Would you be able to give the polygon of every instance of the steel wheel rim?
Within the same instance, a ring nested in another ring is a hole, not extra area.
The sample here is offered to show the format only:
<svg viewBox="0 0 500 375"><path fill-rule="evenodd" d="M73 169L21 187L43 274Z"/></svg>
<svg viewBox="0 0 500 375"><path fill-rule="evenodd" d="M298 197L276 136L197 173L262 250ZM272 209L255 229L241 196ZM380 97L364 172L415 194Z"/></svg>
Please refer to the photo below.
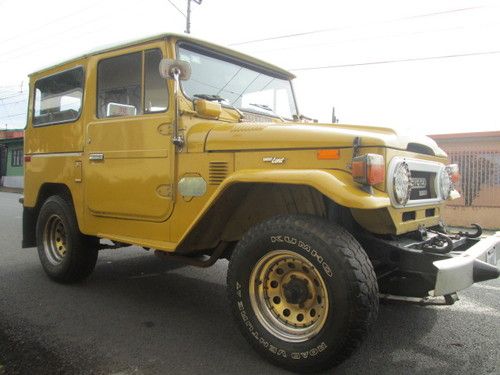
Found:
<svg viewBox="0 0 500 375"><path fill-rule="evenodd" d="M286 250L274 250L262 257L255 266L250 277L249 291L252 308L259 322L273 335L287 342L302 342L310 339L319 333L324 326L328 315L329 300L326 285L321 275L314 265L304 257L294 252Z"/></svg>
<svg viewBox="0 0 500 375"><path fill-rule="evenodd" d="M63 261L67 251L67 241L66 230L60 215L52 214L47 221L43 233L43 246L45 254L50 263L57 265Z"/></svg>

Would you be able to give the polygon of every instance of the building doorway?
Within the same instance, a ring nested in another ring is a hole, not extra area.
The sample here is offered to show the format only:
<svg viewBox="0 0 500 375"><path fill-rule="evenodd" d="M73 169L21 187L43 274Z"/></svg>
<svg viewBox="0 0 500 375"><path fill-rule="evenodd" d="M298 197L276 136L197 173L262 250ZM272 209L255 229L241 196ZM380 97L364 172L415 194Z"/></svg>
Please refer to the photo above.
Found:
<svg viewBox="0 0 500 375"><path fill-rule="evenodd" d="M6 174L7 164L7 147L4 145L0 144L0 186L3 186L3 178Z"/></svg>

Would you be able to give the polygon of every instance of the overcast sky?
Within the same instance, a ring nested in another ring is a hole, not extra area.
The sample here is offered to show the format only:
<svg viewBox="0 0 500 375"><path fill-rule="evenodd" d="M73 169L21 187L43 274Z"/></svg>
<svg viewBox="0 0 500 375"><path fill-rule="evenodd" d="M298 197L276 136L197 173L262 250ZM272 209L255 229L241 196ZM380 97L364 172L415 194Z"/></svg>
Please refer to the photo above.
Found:
<svg viewBox="0 0 500 375"><path fill-rule="evenodd" d="M404 132L418 131L429 134L458 132L500 130L500 37L500 2L493 0L369 0L303 1L281 0L204 0L201 6L193 3L192 35L245 52L293 71L297 76L295 87L301 113L329 122L333 105L342 123L392 126ZM84 2L61 0L28 1L24 0L0 0L0 111L0 127L25 127L27 74L36 69L83 53L100 45L138 38L163 32L184 32L185 18L172 3L185 13L186 0L91 0Z"/></svg>

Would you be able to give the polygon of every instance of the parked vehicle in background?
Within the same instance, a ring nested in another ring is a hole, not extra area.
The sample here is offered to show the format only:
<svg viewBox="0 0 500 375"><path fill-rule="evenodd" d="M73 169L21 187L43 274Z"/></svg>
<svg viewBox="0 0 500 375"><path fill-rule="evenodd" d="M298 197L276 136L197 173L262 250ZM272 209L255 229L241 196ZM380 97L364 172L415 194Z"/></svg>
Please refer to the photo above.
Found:
<svg viewBox="0 0 500 375"><path fill-rule="evenodd" d="M447 199L458 197L453 185L459 175L455 165L446 165L446 155L429 137L405 138L390 128L316 123L299 113L292 85L293 75L283 69L220 46L179 35L166 34L92 52L30 75L30 101L25 143L25 186L23 228L23 247L37 246L42 266L50 278L62 283L75 282L87 277L95 267L99 248L110 247L99 240L111 239L117 248L132 244L153 250L161 258L207 268L221 258L230 258L227 283L230 303L240 330L258 352L273 363L295 371L317 371L339 364L355 350L377 318L379 294L407 297L445 296L446 303L453 303L455 292L480 281L497 277L496 256L499 238L478 239L481 232L450 234L441 220L441 210Z"/></svg>

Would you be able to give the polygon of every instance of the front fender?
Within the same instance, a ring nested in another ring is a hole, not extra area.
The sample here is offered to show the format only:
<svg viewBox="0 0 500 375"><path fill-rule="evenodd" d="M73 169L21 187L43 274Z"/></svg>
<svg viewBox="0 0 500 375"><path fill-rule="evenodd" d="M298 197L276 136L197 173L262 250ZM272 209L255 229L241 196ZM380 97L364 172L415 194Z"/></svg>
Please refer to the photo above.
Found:
<svg viewBox="0 0 500 375"><path fill-rule="evenodd" d="M284 169L282 170L243 170L235 172L224 181L219 188L214 196L218 195L230 186L236 183L272 183L310 186L340 205L350 208L365 209L376 209L390 206L390 200L386 193L374 189L369 193L361 189L360 185L354 182L350 174L345 171L339 170L302 170Z"/></svg>
<svg viewBox="0 0 500 375"><path fill-rule="evenodd" d="M209 199L203 208L192 222L180 240L176 252L189 248L189 243L193 241L191 234L195 233L198 226L208 226L208 223L200 224L206 217L210 223L210 218L217 217L217 222L225 221L229 217L221 218L221 211L218 207L218 202L225 206L224 199L231 195L231 188L247 184L272 184L309 186L343 207L359 209L379 209L390 205L390 199L386 194L374 188L372 194L361 189L360 185L353 182L351 175L347 172L339 170L296 170L292 169L276 170L247 169L236 171L225 179ZM214 229L209 232L218 231Z"/></svg>

